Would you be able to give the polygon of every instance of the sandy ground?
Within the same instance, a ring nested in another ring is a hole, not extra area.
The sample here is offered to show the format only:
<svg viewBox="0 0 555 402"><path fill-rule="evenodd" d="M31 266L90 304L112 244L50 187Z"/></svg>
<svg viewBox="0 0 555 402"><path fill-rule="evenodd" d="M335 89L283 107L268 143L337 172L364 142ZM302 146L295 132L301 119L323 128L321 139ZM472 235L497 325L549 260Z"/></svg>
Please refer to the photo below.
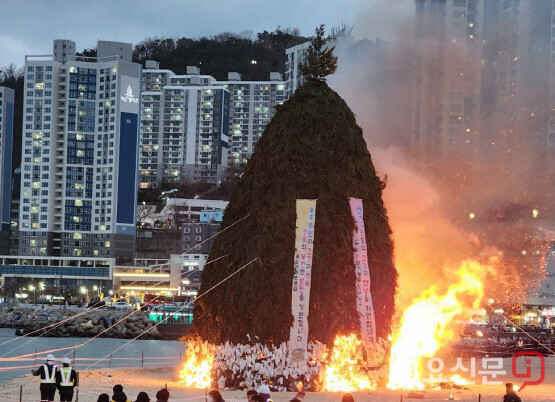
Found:
<svg viewBox="0 0 555 402"><path fill-rule="evenodd" d="M206 391L183 388L177 381L177 368L162 368L112 369L93 370L80 373L81 382L79 390L79 402L95 402L99 393L107 393L111 395L112 386L121 382L128 397L133 401L139 391L146 391L154 402L156 391L167 385L170 392L170 402L175 401L196 400L202 402ZM448 400L449 395L453 395L456 401L478 401L480 394L482 402L501 401L504 393L504 386L495 386L473 385L467 390L449 390L427 391L424 395L424 400ZM19 401L19 388L23 386L23 401L36 401L40 398L38 378L26 375L7 382L0 383L0 400L13 401ZM546 361L546 372L543 384L535 386L528 386L519 393L524 402L555 401L555 357L548 357ZM356 401L367 402L381 401L388 402L414 400L408 398L409 391L392 391L385 389L379 389L372 392L358 392L353 394ZM341 401L341 394L328 392L308 392L305 398L305 402L316 401ZM246 393L238 391L222 391L225 400L233 402L246 399ZM272 399L277 402L286 402L294 397L294 393L272 393ZM519 385L523 382L515 380L511 375L499 377L504 382L511 381ZM538 364L533 369L532 376L537 376L539 371ZM510 359L505 365L510 374Z"/></svg>

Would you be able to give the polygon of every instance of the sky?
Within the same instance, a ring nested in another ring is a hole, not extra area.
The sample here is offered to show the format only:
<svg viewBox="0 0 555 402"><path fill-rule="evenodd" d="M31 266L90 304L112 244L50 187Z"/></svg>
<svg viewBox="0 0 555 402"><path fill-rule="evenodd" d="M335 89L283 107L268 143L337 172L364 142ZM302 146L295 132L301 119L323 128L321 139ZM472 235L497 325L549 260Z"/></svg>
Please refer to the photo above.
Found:
<svg viewBox="0 0 555 402"><path fill-rule="evenodd" d="M4 1L0 15L0 67L13 63L19 66L23 65L25 54L51 54L53 39L70 39L76 42L77 51L95 46L98 39L137 43L147 37L200 37L228 31L237 32L249 29L255 33L280 27L299 27L302 35L311 36L315 27L324 22L329 28L342 24L355 25L355 33L372 37L375 30L388 30L382 13L395 12L400 8L407 11L407 4L411 4L411 0L150 0L97 0L93 1L55 0Z"/></svg>

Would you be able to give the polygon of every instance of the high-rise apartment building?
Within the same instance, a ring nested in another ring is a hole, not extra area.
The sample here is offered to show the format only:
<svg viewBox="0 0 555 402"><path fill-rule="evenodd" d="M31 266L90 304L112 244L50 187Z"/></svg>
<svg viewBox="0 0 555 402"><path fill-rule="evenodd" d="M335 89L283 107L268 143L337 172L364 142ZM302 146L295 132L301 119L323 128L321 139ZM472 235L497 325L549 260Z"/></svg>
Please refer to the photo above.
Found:
<svg viewBox="0 0 555 402"><path fill-rule="evenodd" d="M142 96L141 137L140 188L155 187L158 183L201 182L216 184L223 178L227 164L229 118L229 92L220 86L213 85L215 80L209 76L199 76L197 67L189 67L187 75L177 76L167 70L145 70L142 86L145 90Z"/></svg>
<svg viewBox="0 0 555 402"><path fill-rule="evenodd" d="M285 79L287 84L286 93L288 99L296 90L299 87L305 82L304 78L299 70L299 65L305 63L307 55L311 42L308 41L300 44L286 49Z"/></svg>
<svg viewBox="0 0 555 402"><path fill-rule="evenodd" d="M68 40L55 40L53 54L46 56L26 56L21 175L21 198L19 224L20 233L19 252L24 255L132 257L136 227L136 220L140 92L141 65L130 62L131 44L114 42L98 41L96 58L75 56L75 43Z"/></svg>
<svg viewBox="0 0 555 402"><path fill-rule="evenodd" d="M483 14L483 0L416 0L416 9L413 45L415 50L414 66L413 111L413 149L420 158L427 160L441 156L445 159L456 157L468 158L475 154L478 148L480 97L480 85Z"/></svg>
<svg viewBox="0 0 555 402"><path fill-rule="evenodd" d="M555 153L555 66L552 54L555 50L555 7L552 0L416 0L415 28L413 43L414 49L413 128L413 149L422 160L428 162L438 157L449 162L458 157L466 160L479 159L487 161L497 158L517 159L515 153L532 152L540 158L548 161Z"/></svg>
<svg viewBox="0 0 555 402"><path fill-rule="evenodd" d="M555 48L553 41L555 22L552 18L555 14L555 8L550 0L524 0L520 1L486 1L484 8L484 39L482 93L482 148L488 150L487 155L509 155L524 147L540 155L546 155L549 143L555 146L555 65L552 61L552 52Z"/></svg>
<svg viewBox="0 0 555 402"><path fill-rule="evenodd" d="M13 135L14 118L15 96L14 90L6 87L0 87L0 185L0 254L5 255L9 253L10 218L11 202L12 170L12 157Z"/></svg>
<svg viewBox="0 0 555 402"><path fill-rule="evenodd" d="M259 138L275 111L275 106L285 100L285 85L279 73L271 73L270 81L241 81L239 73L229 73L227 81L217 81L213 76L201 75L197 67L187 66L187 74L177 75L169 70L159 69L156 62L148 60L142 78L141 152L140 161L140 188L155 187L163 183L203 182L217 184L222 180L229 165L245 163Z"/></svg>
<svg viewBox="0 0 555 402"><path fill-rule="evenodd" d="M240 73L230 72L228 76L228 81L218 82L218 85L222 85L229 91L231 99L230 106L230 134L229 159L230 165L240 166L246 164L254 150L254 146L261 136L274 114L276 105L280 105L287 99L286 92L286 84L283 80L281 74L276 72L270 73L270 81L242 81Z"/></svg>

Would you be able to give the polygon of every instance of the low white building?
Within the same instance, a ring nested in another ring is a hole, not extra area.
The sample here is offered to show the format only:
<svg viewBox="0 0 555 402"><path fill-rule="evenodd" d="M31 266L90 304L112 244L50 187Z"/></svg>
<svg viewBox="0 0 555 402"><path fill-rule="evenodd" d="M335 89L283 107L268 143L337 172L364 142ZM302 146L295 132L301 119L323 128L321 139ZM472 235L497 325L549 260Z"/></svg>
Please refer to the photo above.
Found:
<svg viewBox="0 0 555 402"><path fill-rule="evenodd" d="M168 198L164 207L160 212L156 213L156 207L152 205L138 205L138 221L141 225L154 227L156 221L163 222L169 222L173 224L185 222L220 221L229 202L221 200L189 199L177 198Z"/></svg>

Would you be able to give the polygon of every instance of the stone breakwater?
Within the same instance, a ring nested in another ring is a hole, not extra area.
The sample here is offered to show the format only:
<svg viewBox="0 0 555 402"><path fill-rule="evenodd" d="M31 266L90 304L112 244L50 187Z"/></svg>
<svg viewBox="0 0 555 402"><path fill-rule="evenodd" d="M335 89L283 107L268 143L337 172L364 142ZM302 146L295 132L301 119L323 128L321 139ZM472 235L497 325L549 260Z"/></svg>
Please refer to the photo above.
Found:
<svg viewBox="0 0 555 402"><path fill-rule="evenodd" d="M137 312L108 330L105 330L132 312L128 311L123 312L103 309L86 311L83 315L83 310L67 310L20 308L5 308L0 308L0 327L16 329L16 335L22 335L37 331L31 336L60 337L93 337L101 333L100 337L129 339L134 338L155 325L153 321L148 319L148 314L144 312ZM161 339L158 329L154 328L142 335L139 339ZM73 316L77 317L68 320Z"/></svg>

